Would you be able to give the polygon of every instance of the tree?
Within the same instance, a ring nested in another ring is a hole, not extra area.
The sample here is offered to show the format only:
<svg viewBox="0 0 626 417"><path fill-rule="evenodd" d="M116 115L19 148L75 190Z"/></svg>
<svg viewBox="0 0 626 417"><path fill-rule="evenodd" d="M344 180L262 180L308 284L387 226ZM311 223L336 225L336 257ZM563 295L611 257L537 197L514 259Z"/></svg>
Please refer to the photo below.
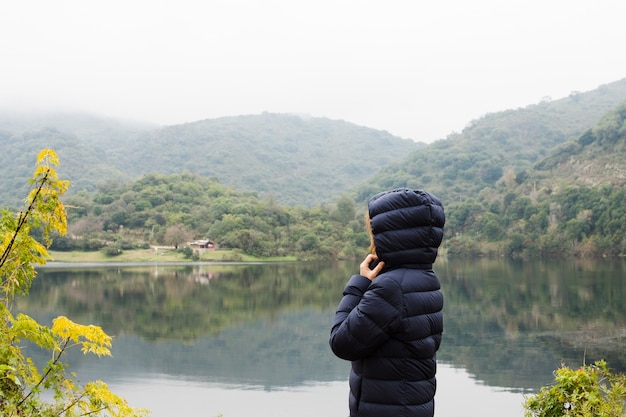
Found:
<svg viewBox="0 0 626 417"><path fill-rule="evenodd" d="M356 213L354 202L351 198L346 195L342 195L337 201L336 209L332 217L337 221L346 224L355 219Z"/></svg>
<svg viewBox="0 0 626 417"><path fill-rule="evenodd" d="M69 182L58 178L53 167L59 164L54 150L45 149L39 153L24 211L16 215L8 210L0 211L0 291L2 298L0 305L0 414L9 417L15 416L72 417L84 416L119 417L147 415L147 410L130 407L125 400L112 393L103 381L94 381L82 386L61 360L62 355L70 349L80 347L84 354L92 353L98 356L110 355L111 339L99 326L77 324L62 316L53 320L51 327L44 326L25 314L12 315L11 306L14 296L18 294L28 294L32 281L36 275L35 265L44 265L50 258L47 250L55 234L64 235L67 227L65 207L59 198L68 190ZM25 341L51 352L50 359L40 370L32 359L24 355ZM30 235L35 230L41 233L41 243Z"/></svg>
<svg viewBox="0 0 626 417"><path fill-rule="evenodd" d="M176 250L182 244L190 241L193 235L193 233L182 224L177 224L170 226L166 229L164 237L165 242L172 245Z"/></svg>
<svg viewBox="0 0 626 417"><path fill-rule="evenodd" d="M486 212L478 219L476 225L481 234L489 241L496 241L502 238L503 233L502 220L501 218L502 217L490 212Z"/></svg>

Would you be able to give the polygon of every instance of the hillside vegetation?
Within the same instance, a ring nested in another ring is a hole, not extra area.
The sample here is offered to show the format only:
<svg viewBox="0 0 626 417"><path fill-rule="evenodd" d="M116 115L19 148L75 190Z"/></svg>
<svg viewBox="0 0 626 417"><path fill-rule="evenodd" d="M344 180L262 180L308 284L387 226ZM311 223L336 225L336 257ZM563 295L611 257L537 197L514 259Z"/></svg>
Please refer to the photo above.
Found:
<svg viewBox="0 0 626 417"><path fill-rule="evenodd" d="M556 147L543 159L530 168L518 174L512 171L505 172L493 188L485 188L473 198L451 204L448 208L452 213L448 226L451 252L466 253L501 254L520 257L537 256L547 257L564 255L589 256L613 256L626 254L626 156L626 102L607 114L597 125L580 135Z"/></svg>
<svg viewBox="0 0 626 417"><path fill-rule="evenodd" d="M425 145L396 137L384 132L330 119L266 113L259 115L218 118L181 125L153 128L122 122L111 122L82 115L61 115L32 119L31 125L26 118L0 116L0 145L8 151L0 155L0 174L5 180L0 183L0 200L6 205L18 206L17 196L22 195L17 188L27 177L36 153L43 148L54 148L64 164L58 173L72 182L71 194L81 190L94 191L135 180L149 173L174 174L189 173L218 180L225 185L245 191L253 191L262 196L270 195L282 204L310 206L332 201L376 170Z"/></svg>
<svg viewBox="0 0 626 417"><path fill-rule="evenodd" d="M362 217L357 217L353 200L341 197L336 204L308 209L281 205L271 198L260 198L254 193L237 191L226 187L214 180L188 174L149 174L140 179L97 194L81 193L67 199L69 225L68 236L55 239L53 250L104 250L113 257L125 250L157 244L190 249L185 245L194 239L211 238L222 248L237 249L244 253L260 257L297 256L301 259L337 259L358 257L368 242Z"/></svg>
<svg viewBox="0 0 626 417"><path fill-rule="evenodd" d="M573 93L568 97L553 101L546 101L520 109L489 114L473 122L460 133L453 134L422 149L414 151L403 159L390 164L372 176L357 189L357 197L361 202L379 190L402 186L413 188L425 188L439 196L445 202L450 203L477 197L480 192L494 188L504 175L512 173L522 179L535 163L551 154L553 149L593 127L609 112L626 101L626 79L583 93Z"/></svg>
<svg viewBox="0 0 626 417"><path fill-rule="evenodd" d="M54 148L62 163L58 171L61 177L70 180L72 184L69 195L81 190L96 191L97 185L107 181L124 181L130 178L124 167L117 164L121 156L128 152L128 144L133 141L138 133L155 127L142 124L125 122L81 114L0 114L0 175L0 207L18 207L21 203L21 198L27 191L27 181L35 164L35 157L42 148Z"/></svg>
<svg viewBox="0 0 626 417"><path fill-rule="evenodd" d="M69 164L82 164L83 172L71 169L80 185L87 174L95 191L85 186L68 199L70 236L56 241L57 249L103 249L112 255L129 248L153 245L179 246L192 239L211 238L223 247L260 257L294 255L301 259L354 257L361 255L368 242L363 223L366 199L381 190L404 187L425 189L441 197L448 212L443 252L452 255L502 255L514 257L612 256L626 253L625 134L626 79L586 93L575 93L564 99L488 115L471 123L465 130L429 145L418 144L344 122L269 114L218 119L150 130L138 130L129 125L119 125L116 132L127 131L129 140L108 141L101 129L86 142L53 129L43 129L35 134L21 133L21 138L30 138L29 147L43 144L36 139L43 130L72 157ZM24 159L25 145L13 153L14 159ZM4 172L7 177L15 180L15 174Z"/></svg>
<svg viewBox="0 0 626 417"><path fill-rule="evenodd" d="M137 245L159 243L177 246L194 239L209 237L225 248L234 248L248 254L263 257L294 255L302 259L359 257L368 243L363 221L364 204L354 202L354 198L344 195L331 204L307 208L285 206L268 197L261 198L256 193L236 191L214 180L188 174L152 174L135 181L95 194L82 193L69 199L72 238L58 241L56 249L112 249L112 254ZM451 255L491 255L515 257L614 256L626 253L626 163L623 157L626 152L626 103L606 114L600 122L577 137L557 146L545 157L519 173L510 168L500 173L492 186L486 186L468 197L446 203L447 221L444 251ZM394 188L404 184L388 184Z"/></svg>
<svg viewBox="0 0 626 417"><path fill-rule="evenodd" d="M515 257L576 255L581 256L611 256L626 253L626 198L624 190L626 158L624 118L626 99L626 79L587 93L575 93L561 100L544 102L521 109L491 114L473 122L463 131L410 154L403 160L390 164L356 189L355 198L361 203L378 190L399 187L424 188L438 195L444 203L448 213L446 246L450 255L503 255Z"/></svg>

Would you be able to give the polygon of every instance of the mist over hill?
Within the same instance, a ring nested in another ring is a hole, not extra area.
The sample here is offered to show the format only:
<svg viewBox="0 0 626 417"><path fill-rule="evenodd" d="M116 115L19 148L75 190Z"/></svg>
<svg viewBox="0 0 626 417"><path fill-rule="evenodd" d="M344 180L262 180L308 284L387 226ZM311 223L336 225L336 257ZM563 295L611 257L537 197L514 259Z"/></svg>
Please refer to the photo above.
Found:
<svg viewBox="0 0 626 417"><path fill-rule="evenodd" d="M115 242L120 247L161 243L192 236L217 238L224 246L259 256L280 256L294 252L304 257L351 257L367 242L361 213L368 198L381 190L404 187L425 189L441 197L447 212L445 250L450 254L526 256L612 256L626 252L626 193L624 189L626 174L626 79L583 93L572 93L569 97L487 115L470 123L463 131L427 145L342 121L283 114L264 114L210 119L176 126L158 127L73 115L32 121L0 116L0 143L6 151L0 154L0 200L4 206L17 205L17 196L23 196L37 151L50 146L60 156L59 176L71 180L74 192L67 197L73 209L69 217L74 238L58 242L66 247L92 248Z"/></svg>
<svg viewBox="0 0 626 417"><path fill-rule="evenodd" d="M342 121L293 115L264 113L265 114L212 119L158 129L142 136L132 144L129 154L139 158L132 161L130 174L134 176L147 172L176 173L185 170L204 177L214 177L224 184L238 189L257 192L261 195L270 195L283 204L308 206L331 201L382 167L425 145L393 136L389 133L359 126Z"/></svg>
<svg viewBox="0 0 626 417"><path fill-rule="evenodd" d="M614 256L626 253L626 191L624 187L626 176L626 78L586 93L575 93L561 100L543 102L520 109L490 114L473 122L461 132L412 153L402 160L389 165L356 188L355 200L364 205L369 196L383 189L402 187L427 189L442 198L447 214L445 248L449 255L529 257L575 256L582 257Z"/></svg>
<svg viewBox="0 0 626 417"><path fill-rule="evenodd" d="M565 98L553 101L545 101L519 109L489 114L472 122L460 133L451 134L444 140L437 141L422 149L414 151L401 160L390 164L358 187L357 198L362 201L379 190L395 187L425 188L439 196L445 203L462 201L476 197L481 192L495 188L506 174L516 176L521 182L533 165L554 152L560 152L560 146L595 126L605 115L626 101L626 78L585 93L576 92Z"/></svg>
<svg viewBox="0 0 626 417"><path fill-rule="evenodd" d="M386 132L359 126L344 121L294 115L269 113L203 120L186 124L162 127L81 114L0 114L0 177L0 205L15 207L21 203L37 152L46 147L55 149L61 161L58 174L71 181L70 195L81 190L94 191L137 179L149 173L189 173L216 179L224 185L274 198L282 204L310 206L334 201L341 194L353 191L360 202L381 190L403 186L428 189L447 202L463 200L493 186L508 172L523 176L528 169L568 140L591 128L608 112L626 100L626 78L587 92L575 92L563 99L543 102L518 109L489 114L470 122L464 130L428 145L396 137ZM417 122L428 115L416 115Z"/></svg>
<svg viewBox="0 0 626 417"><path fill-rule="evenodd" d="M37 153L44 148L54 148L61 161L58 174L71 181L70 195L82 190L91 192L136 179L151 173L190 173L213 178L228 186L271 196L283 204L308 206L331 201L380 168L426 145L393 136L386 132L359 126L343 121L282 114L260 114L206 120L181 125L156 127L80 114L16 115L0 114L0 144L5 150L0 156L0 203L5 206L17 206L24 195Z"/></svg>

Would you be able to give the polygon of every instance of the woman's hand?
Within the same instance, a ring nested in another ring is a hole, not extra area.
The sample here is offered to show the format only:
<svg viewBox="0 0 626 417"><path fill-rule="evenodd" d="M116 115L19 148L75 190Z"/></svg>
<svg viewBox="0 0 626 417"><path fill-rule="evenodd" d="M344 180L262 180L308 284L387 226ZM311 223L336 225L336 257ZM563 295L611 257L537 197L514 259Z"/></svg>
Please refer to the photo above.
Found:
<svg viewBox="0 0 626 417"><path fill-rule="evenodd" d="M366 277L372 282L380 272L384 266L384 262L380 262L372 269L370 269L370 264L374 261L378 259L376 255L369 254L365 259L360 265L360 272L359 270L360 275Z"/></svg>

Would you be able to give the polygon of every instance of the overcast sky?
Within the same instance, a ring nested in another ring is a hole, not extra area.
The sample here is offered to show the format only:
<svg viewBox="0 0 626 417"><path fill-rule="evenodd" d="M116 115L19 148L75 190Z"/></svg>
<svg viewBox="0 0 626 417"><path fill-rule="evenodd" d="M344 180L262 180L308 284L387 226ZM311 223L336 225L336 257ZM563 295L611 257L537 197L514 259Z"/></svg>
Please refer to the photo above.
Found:
<svg viewBox="0 0 626 417"><path fill-rule="evenodd" d="M0 2L0 108L74 110L168 125L226 116L267 112L298 113L343 120L425 142L441 139L484 114L537 103L546 97L562 98L574 91L587 91L626 77L626 0L598 0L444 0L434 1L406 0L168 0L53 0L22 0Z"/></svg>

